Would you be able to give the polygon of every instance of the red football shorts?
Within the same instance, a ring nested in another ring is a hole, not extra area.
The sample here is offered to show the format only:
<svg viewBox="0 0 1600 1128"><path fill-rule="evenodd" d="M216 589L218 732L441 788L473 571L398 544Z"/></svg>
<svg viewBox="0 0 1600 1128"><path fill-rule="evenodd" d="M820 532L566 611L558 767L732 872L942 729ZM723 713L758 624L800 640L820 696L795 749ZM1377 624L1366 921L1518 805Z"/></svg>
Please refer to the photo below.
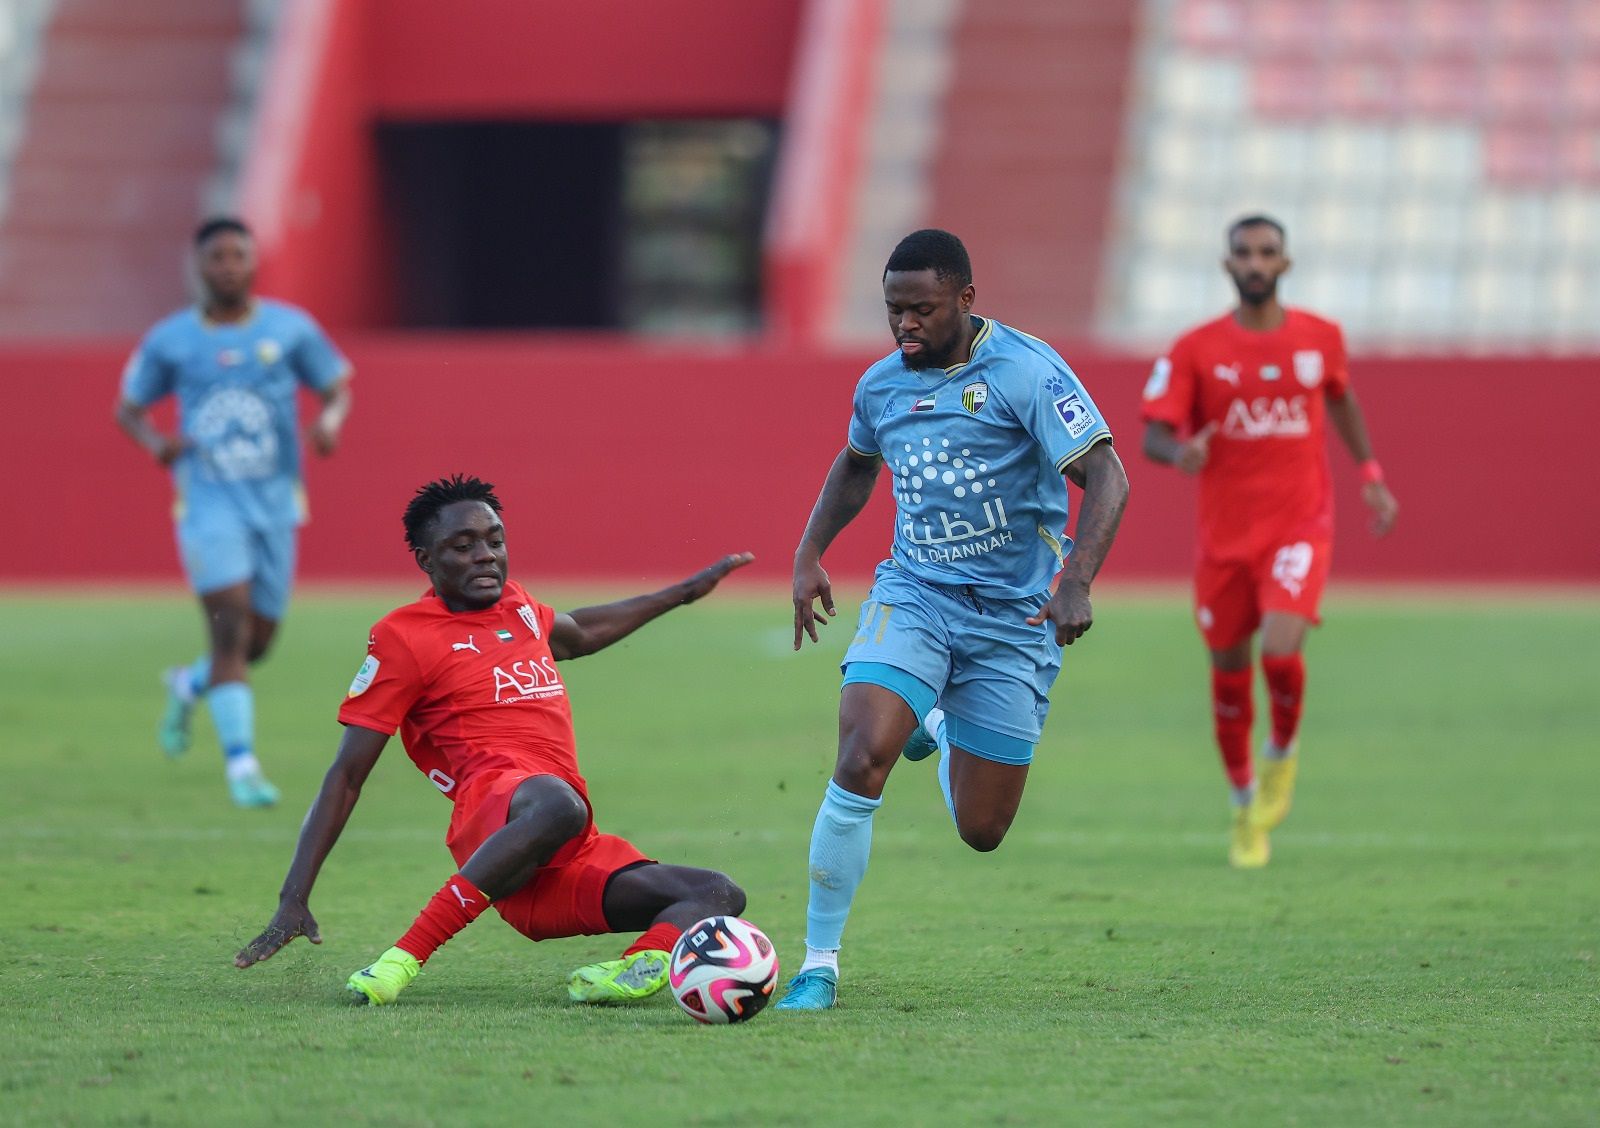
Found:
<svg viewBox="0 0 1600 1128"><path fill-rule="evenodd" d="M495 910L515 929L533 940L613 932L603 913L603 897L609 877L623 869L652 860L623 838L597 832L591 811L590 819L582 832L559 849L549 863L539 869L529 883L515 893L492 903ZM457 797L446 843L458 866L463 865L482 842L505 825L510 801L517 787L531 776L522 772L506 771L471 778Z"/></svg>
<svg viewBox="0 0 1600 1128"><path fill-rule="evenodd" d="M1331 541L1326 539L1298 539L1275 546L1252 559L1218 560L1202 557L1196 573L1195 590L1196 621L1209 649L1224 650L1245 641L1257 630L1265 613L1278 612L1301 616L1314 625L1320 624L1319 607L1331 565Z"/></svg>

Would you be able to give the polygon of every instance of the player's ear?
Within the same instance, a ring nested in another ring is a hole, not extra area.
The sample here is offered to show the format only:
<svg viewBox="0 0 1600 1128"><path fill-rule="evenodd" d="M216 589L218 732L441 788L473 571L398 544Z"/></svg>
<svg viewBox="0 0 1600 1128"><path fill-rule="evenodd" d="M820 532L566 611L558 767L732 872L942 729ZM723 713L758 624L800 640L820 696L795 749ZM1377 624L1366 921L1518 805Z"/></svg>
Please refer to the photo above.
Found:
<svg viewBox="0 0 1600 1128"><path fill-rule="evenodd" d="M962 312L966 313L970 312L975 300L975 288L973 284L969 283L961 291L958 298Z"/></svg>
<svg viewBox="0 0 1600 1128"><path fill-rule="evenodd" d="M413 549L414 558L419 569L431 576L431 559L428 549L424 547L418 547Z"/></svg>

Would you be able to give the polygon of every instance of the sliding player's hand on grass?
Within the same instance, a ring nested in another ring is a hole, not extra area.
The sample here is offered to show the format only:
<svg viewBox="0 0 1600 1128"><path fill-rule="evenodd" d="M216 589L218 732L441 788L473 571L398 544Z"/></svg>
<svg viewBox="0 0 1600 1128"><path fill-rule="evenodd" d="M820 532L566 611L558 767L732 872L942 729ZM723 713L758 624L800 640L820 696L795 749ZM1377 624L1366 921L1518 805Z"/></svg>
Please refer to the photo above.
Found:
<svg viewBox="0 0 1600 1128"><path fill-rule="evenodd" d="M235 956L235 967L246 968L269 958L295 938L304 935L312 944L320 944L322 940L318 926L306 904L282 904L265 930Z"/></svg>

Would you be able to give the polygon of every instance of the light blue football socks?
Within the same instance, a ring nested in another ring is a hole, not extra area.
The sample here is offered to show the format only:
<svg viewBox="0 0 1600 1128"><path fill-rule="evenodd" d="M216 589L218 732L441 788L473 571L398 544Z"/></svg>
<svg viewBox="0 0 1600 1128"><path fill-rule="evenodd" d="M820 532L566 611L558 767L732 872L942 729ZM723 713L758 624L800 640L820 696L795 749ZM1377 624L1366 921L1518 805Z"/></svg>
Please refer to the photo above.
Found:
<svg viewBox="0 0 1600 1128"><path fill-rule="evenodd" d="M223 751L230 793L236 805L243 807L266 807L277 803L279 791L264 778L253 751L254 733L254 710L252 689L246 682L229 682L209 688L206 697Z"/></svg>
<svg viewBox="0 0 1600 1128"><path fill-rule="evenodd" d="M837 950L855 893L865 875L870 854L873 816L882 803L882 799L871 799L846 791L830 779L813 828L809 857L810 890L807 911L807 946L814 949Z"/></svg>
<svg viewBox="0 0 1600 1128"><path fill-rule="evenodd" d="M942 708L929 711L924 727L932 729L932 734L937 745L940 757L937 773L938 782L949 814L959 830L950 775L951 767L951 756L945 716Z"/></svg>

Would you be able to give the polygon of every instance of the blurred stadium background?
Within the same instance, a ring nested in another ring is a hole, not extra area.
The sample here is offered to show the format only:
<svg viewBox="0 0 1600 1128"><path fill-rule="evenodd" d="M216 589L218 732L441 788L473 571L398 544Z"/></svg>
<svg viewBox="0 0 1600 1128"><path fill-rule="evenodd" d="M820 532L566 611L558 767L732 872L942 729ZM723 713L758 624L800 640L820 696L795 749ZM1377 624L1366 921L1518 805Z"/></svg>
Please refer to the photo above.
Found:
<svg viewBox="0 0 1600 1128"><path fill-rule="evenodd" d="M197 218L237 210L259 233L262 292L307 306L357 363L357 406L340 454L308 468L314 518L303 545L303 580L408 578L397 513L416 482L463 469L497 480L518 524L523 577L662 577L743 547L778 581L843 427L859 370L889 347L876 281L894 240L919 225L954 229L973 250L980 310L1051 340L1077 369L1117 428L1135 490L1108 576L1181 579L1193 546L1190 486L1136 457L1138 391L1165 342L1232 301L1219 261L1224 223L1247 208L1283 217L1297 264L1285 296L1345 323L1356 382L1404 516L1396 536L1377 545L1362 533L1353 472L1334 451L1341 501L1340 580L1600 581L1600 519L1582 494L1600 388L1600 9L1592 0L594 0L577 5L506 0L0 0L0 450L11 484L0 503L28 544L63 546L0 559L0 582L178 580L164 477L111 424L118 371L138 333L187 298L183 263ZM887 545L886 501L830 554L835 573L863 576Z"/></svg>

